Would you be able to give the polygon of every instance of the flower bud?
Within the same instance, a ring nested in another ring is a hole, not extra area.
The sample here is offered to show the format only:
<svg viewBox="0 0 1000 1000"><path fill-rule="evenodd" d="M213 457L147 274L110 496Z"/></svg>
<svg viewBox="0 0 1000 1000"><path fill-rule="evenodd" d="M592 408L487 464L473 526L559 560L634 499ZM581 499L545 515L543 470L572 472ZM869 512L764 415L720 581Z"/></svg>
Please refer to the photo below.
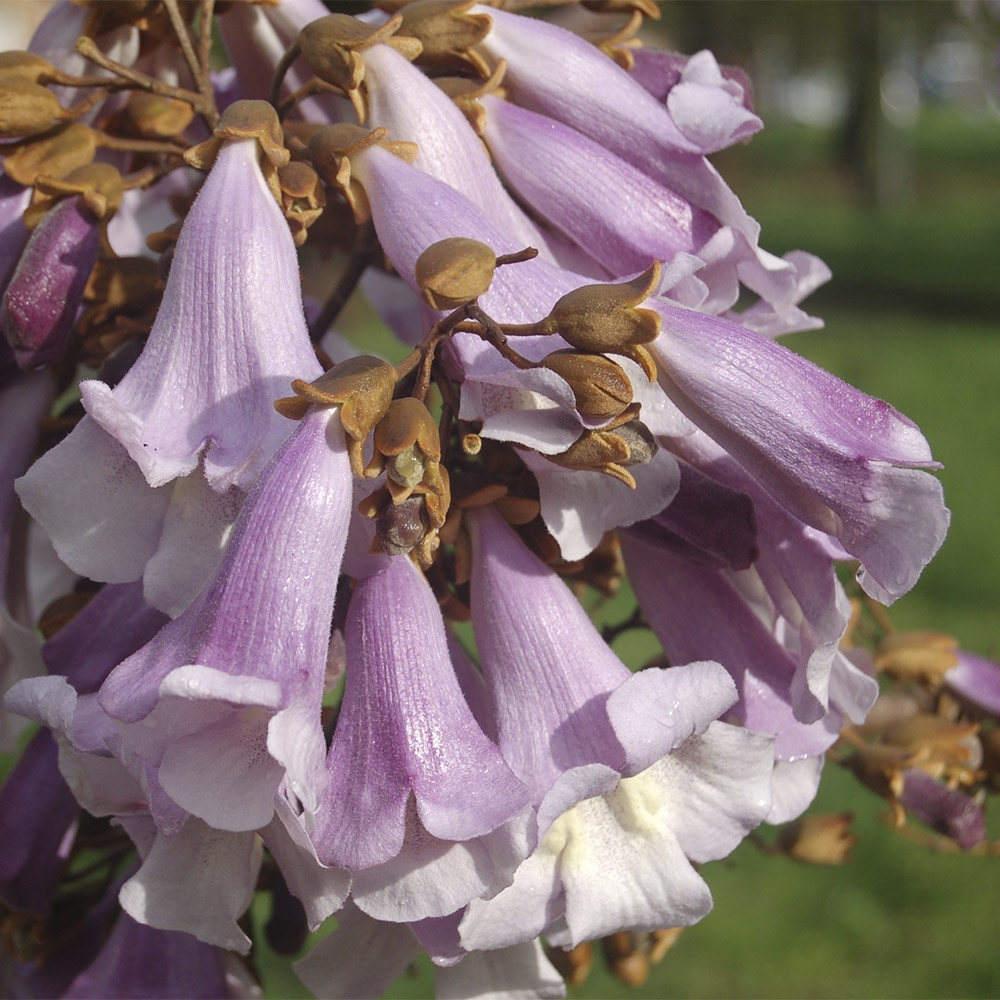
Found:
<svg viewBox="0 0 1000 1000"><path fill-rule="evenodd" d="M296 246L301 246L307 238L307 231L322 213L326 203L325 189L316 171L309 165L301 161L293 161L278 169L278 183L281 193L281 204L283 212L288 223Z"/></svg>
<svg viewBox="0 0 1000 1000"><path fill-rule="evenodd" d="M576 349L596 353L618 353L632 358L640 364L651 381L656 377L655 363L642 345L653 341L659 334L661 322L657 312L637 307L652 294L659 282L661 266L656 262L648 269L630 282L581 286L560 298L540 327L547 332L557 332Z"/></svg>
<svg viewBox="0 0 1000 1000"><path fill-rule="evenodd" d="M777 845L781 851L801 862L820 865L841 865L850 860L850 855L859 838L849 831L849 827L854 818L852 813L817 814L805 817L785 828L779 836Z"/></svg>
<svg viewBox="0 0 1000 1000"><path fill-rule="evenodd" d="M909 632L893 632L883 639L874 657L876 669L887 673L899 680L915 680L938 685L946 671L958 664L958 641L947 634L930 631L913 631Z"/></svg>
<svg viewBox="0 0 1000 1000"><path fill-rule="evenodd" d="M0 304L0 327L14 352L18 365L25 371L39 369L62 358L71 334L87 281L100 250L100 228L97 218L84 206L82 198L66 198L50 210L34 230Z"/></svg>
<svg viewBox="0 0 1000 1000"><path fill-rule="evenodd" d="M118 118L123 130L126 134L149 139L168 139L180 135L188 127L194 116L194 108L187 101L155 94L145 91L136 91L131 94L125 107Z"/></svg>
<svg viewBox="0 0 1000 1000"><path fill-rule="evenodd" d="M489 289L496 265L496 255L486 244L465 237L455 237L439 241L426 249L417 260L415 267L415 277L424 301L432 308L438 310L451 310L475 300Z"/></svg>
<svg viewBox="0 0 1000 1000"><path fill-rule="evenodd" d="M596 471L611 475L632 489L636 487L635 479L627 470L627 466L648 463L659 449L649 429L639 419L626 419L639 410L636 403L621 415L627 418L600 430L585 430L569 448L558 454L544 456L554 463L567 468L583 471Z"/></svg>
<svg viewBox="0 0 1000 1000"><path fill-rule="evenodd" d="M357 89L364 77L363 49L381 43L390 44L410 60L420 53L420 43L414 38L398 39L392 38L403 20L397 16L378 26L368 24L348 14L333 13L307 24L300 33L298 43L302 54L312 71L319 79L348 93Z"/></svg>
<svg viewBox="0 0 1000 1000"><path fill-rule="evenodd" d="M479 76L488 76L488 68L482 57L474 49L489 33L492 24L488 15L468 13L474 0L457 4L450 0L418 0L403 7L401 11L402 21L398 36L410 36L421 44L418 63L436 74L444 72L470 72Z"/></svg>
<svg viewBox="0 0 1000 1000"><path fill-rule="evenodd" d="M0 81L21 80L37 84L45 84L51 82L56 78L57 74L51 62L36 53L25 51L13 50L0 53Z"/></svg>
<svg viewBox="0 0 1000 1000"><path fill-rule="evenodd" d="M339 363L311 383L295 380L291 385L296 395L274 401L275 409L284 416L297 420L303 417L312 404L326 407L341 405L341 421L348 436L348 450L354 475L362 478L364 474L362 449L364 441L389 408L395 388L397 374L394 367L381 359L368 356L358 356Z"/></svg>
<svg viewBox="0 0 1000 1000"><path fill-rule="evenodd" d="M568 383L574 392L576 408L582 416L596 418L615 418L631 404L633 397L631 383L622 368L616 363L603 355L562 349L549 355L539 364L559 375Z"/></svg>
<svg viewBox="0 0 1000 1000"><path fill-rule="evenodd" d="M187 150L184 156L185 162L200 170L207 171L211 169L222 143L229 140L257 139L266 160L275 169L289 162L290 154L284 145L283 133L276 111L268 102L259 100L239 100L228 106L222 114L211 138L202 143Z"/></svg>
<svg viewBox="0 0 1000 1000"><path fill-rule="evenodd" d="M51 90L37 83L14 77L0 82L0 139L29 137L46 131L58 122L66 118L66 113Z"/></svg>
<svg viewBox="0 0 1000 1000"><path fill-rule="evenodd" d="M4 172L15 181L26 186L33 186L40 176L57 179L65 177L75 170L92 162L97 148L97 133L86 125L79 123L70 123L47 138L27 144L4 157L3 166Z"/></svg>

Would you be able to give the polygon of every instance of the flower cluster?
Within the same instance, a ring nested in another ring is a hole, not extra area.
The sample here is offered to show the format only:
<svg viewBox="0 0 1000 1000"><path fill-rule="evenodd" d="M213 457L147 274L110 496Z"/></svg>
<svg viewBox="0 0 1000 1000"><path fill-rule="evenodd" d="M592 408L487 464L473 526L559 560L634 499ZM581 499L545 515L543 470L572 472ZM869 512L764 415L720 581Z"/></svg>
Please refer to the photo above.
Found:
<svg viewBox="0 0 1000 1000"><path fill-rule="evenodd" d="M825 755L849 722L859 770L882 770L897 808L928 819L955 775L970 788L983 776L953 749L976 731L957 717L934 737L948 761L931 769L908 743L890 761L864 723L879 691L870 657L844 644L853 613L837 564L855 564L858 588L883 604L908 591L943 540L948 521L928 444L912 421L778 345L777 336L818 325L799 305L829 272L803 251L777 258L707 156L759 130L746 80L704 51L690 58L640 48L630 36L656 4L589 3L548 22L473 2L382 3L361 18L330 12L319 2L77 5L59 0L27 51L0 56L0 330L0 678L8 691L3 725L43 722L3 789L1 884L19 994L182 996L252 995L250 900L259 889L274 900L267 939L289 954L333 914L336 926L296 968L317 996L378 996L421 950L431 954L444 995L563 996L564 980L552 963L589 941L649 931L660 948L712 907L698 864L727 856L758 824L792 821L813 801ZM358 290L398 344L343 339L342 306ZM618 632L635 626L656 634L664 659L632 673L613 648ZM629 584L638 608L620 627L597 628L591 606ZM216 26L229 66L209 68ZM963 847L976 842L975 820L958 820ZM303 274L327 297L303 302Z"/></svg>

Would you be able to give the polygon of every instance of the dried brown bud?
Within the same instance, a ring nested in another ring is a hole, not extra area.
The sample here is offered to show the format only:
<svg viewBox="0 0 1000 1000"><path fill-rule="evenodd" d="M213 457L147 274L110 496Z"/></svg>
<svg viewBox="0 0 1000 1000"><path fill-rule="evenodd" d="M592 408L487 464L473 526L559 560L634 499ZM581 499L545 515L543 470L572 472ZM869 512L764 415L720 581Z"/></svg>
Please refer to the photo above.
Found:
<svg viewBox="0 0 1000 1000"><path fill-rule="evenodd" d="M278 184L281 191L282 210L288 222L296 246L300 246L305 242L308 229L321 215L326 203L325 189L316 171L309 165L301 161L293 161L278 169Z"/></svg>
<svg viewBox="0 0 1000 1000"><path fill-rule="evenodd" d="M601 472L612 476L633 489L636 485L634 477L626 470L628 466L648 463L658 449L654 438L646 426L636 419L630 419L638 409L638 404L634 404L622 414L623 419L599 430L585 430L570 447L560 454L545 456L551 461L561 466L575 470Z"/></svg>
<svg viewBox="0 0 1000 1000"><path fill-rule="evenodd" d="M97 136L94 130L80 123L71 123L46 138L27 144L4 157L3 166L4 172L19 184L32 187L41 175L51 178L63 178L77 168L92 162L97 146Z"/></svg>
<svg viewBox="0 0 1000 1000"><path fill-rule="evenodd" d="M633 397L632 386L623 369L616 363L603 355L562 349L549 355L539 364L561 376L573 389L577 411L586 417L605 418L616 417L632 403Z"/></svg>
<svg viewBox="0 0 1000 1000"><path fill-rule="evenodd" d="M470 72L483 76L488 75L488 67L480 55L472 50L490 33L491 21L488 15L468 13L475 0L416 0L401 9L402 21L398 34L418 39L422 47L418 60L420 65L436 73L449 72Z"/></svg>
<svg viewBox="0 0 1000 1000"><path fill-rule="evenodd" d="M387 130L381 127L373 130L348 124L338 124L321 129L310 138L308 146L309 158L319 174L327 183L341 191L350 205L357 223L365 222L370 216L370 207L362 185L352 175L351 158L362 154L370 146L379 145L410 163L417 155L417 144L389 140Z"/></svg>
<svg viewBox="0 0 1000 1000"><path fill-rule="evenodd" d="M189 102L144 91L135 91L130 95L126 105L118 119L125 134L150 139L168 139L180 135L194 118L194 109Z"/></svg>
<svg viewBox="0 0 1000 1000"><path fill-rule="evenodd" d="M60 105L54 93L46 87L28 80L13 77L0 81L0 139L28 137L43 133L68 116Z"/></svg>
<svg viewBox="0 0 1000 1000"><path fill-rule="evenodd" d="M120 206L124 191L124 182L117 169L107 163L89 163L70 172L66 177L59 179L47 177L38 177L34 198L24 216L25 224L32 228L59 199L77 194L85 206L100 220L108 219Z"/></svg>
<svg viewBox="0 0 1000 1000"><path fill-rule="evenodd" d="M276 168L289 162L290 154L283 144L283 134L276 110L267 102L259 100L241 100L233 103L223 112L212 138L188 150L184 155L185 163L204 171L210 170L223 143L229 140L254 139L258 141L267 163Z"/></svg>
<svg viewBox="0 0 1000 1000"><path fill-rule="evenodd" d="M405 397L392 402L383 418L374 429L374 456L365 471L366 476L375 476L385 470L387 474L386 487L397 504L416 492L444 497L448 487L440 462L441 454L439 432L435 421L423 402L412 397ZM442 523L448 509L446 504L441 514Z"/></svg>
<svg viewBox="0 0 1000 1000"><path fill-rule="evenodd" d="M779 849L800 862L821 865L841 865L850 860L850 855L859 838L848 830L854 818L851 812L827 814L818 814L805 817L783 829L777 841Z"/></svg>
<svg viewBox="0 0 1000 1000"><path fill-rule="evenodd" d="M936 686L940 684L943 674L958 663L958 640L945 634L931 631L913 631L909 632L893 632L883 639L875 655L874 661L877 670L883 671L900 680L922 681Z"/></svg>
<svg viewBox="0 0 1000 1000"><path fill-rule="evenodd" d="M364 77L363 50L371 45L383 43L392 45L410 60L420 53L420 44L415 38L397 39L393 37L403 20L398 15L381 25L372 25L346 14L333 13L307 24L299 34L298 45L312 72L321 80L347 93L358 88Z"/></svg>
<svg viewBox="0 0 1000 1000"><path fill-rule="evenodd" d="M416 261L415 276L424 300L432 309L451 310L475 300L489 289L496 265L496 254L485 244L469 238L455 237L439 241L426 249Z"/></svg>
<svg viewBox="0 0 1000 1000"><path fill-rule="evenodd" d="M52 64L41 56L31 52L13 50L0 53L0 81L21 80L37 84L45 84L53 81L58 75Z"/></svg>
<svg viewBox="0 0 1000 1000"><path fill-rule="evenodd" d="M639 304L649 298L660 281L660 265L655 261L648 270L631 281L622 283L587 285L565 294L555 305L547 318L539 324L540 332L557 332L576 349L597 353L617 353L633 358L642 366L651 381L656 377L655 363L642 345L653 341L660 332L660 316L652 310L639 308Z"/></svg>
<svg viewBox="0 0 1000 1000"><path fill-rule="evenodd" d="M383 360L368 356L359 356L342 361L310 384L297 379L291 384L296 396L279 399L274 404L276 411L292 419L301 419L312 405L341 406L341 420L349 438L348 449L354 474L359 477L364 476L363 442L385 414L391 403L397 377L395 368Z"/></svg>
<svg viewBox="0 0 1000 1000"><path fill-rule="evenodd" d="M650 969L649 957L642 947L642 941L631 931L622 931L603 938L602 942L605 956L612 971L617 978L630 987L640 987L647 981Z"/></svg>
<svg viewBox="0 0 1000 1000"><path fill-rule="evenodd" d="M547 956L570 988L577 988L583 985L589 976L593 965L593 945L591 941L586 941L567 951L560 948L549 948L546 952Z"/></svg>

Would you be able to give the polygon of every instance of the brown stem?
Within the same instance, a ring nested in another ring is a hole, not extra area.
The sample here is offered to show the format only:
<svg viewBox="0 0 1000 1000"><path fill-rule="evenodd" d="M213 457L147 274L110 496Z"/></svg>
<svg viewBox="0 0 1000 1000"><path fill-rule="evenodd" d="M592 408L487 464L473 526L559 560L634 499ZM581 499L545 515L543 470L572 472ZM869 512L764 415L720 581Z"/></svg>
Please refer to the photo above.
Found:
<svg viewBox="0 0 1000 1000"><path fill-rule="evenodd" d="M203 67L207 75L210 66L211 52L213 43L212 30L215 0L202 0L201 17L199 28L199 36L198 59L199 65Z"/></svg>
<svg viewBox="0 0 1000 1000"><path fill-rule="evenodd" d="M186 150L185 146L170 141L137 139L114 136L101 132L97 132L97 143L100 147L123 152L132 152L151 155L164 155L181 157Z"/></svg>
<svg viewBox="0 0 1000 1000"><path fill-rule="evenodd" d="M76 43L76 50L87 59L117 75L135 88L189 103L199 114L206 115L203 98L200 94L184 88L175 87L116 62L103 54L90 37L82 36Z"/></svg>
<svg viewBox="0 0 1000 1000"><path fill-rule="evenodd" d="M496 267L523 262L533 259L538 256L539 250L529 247L521 251L514 253L497 256L495 263Z"/></svg>
<svg viewBox="0 0 1000 1000"><path fill-rule="evenodd" d="M333 93L341 96L345 96L342 89L319 79L314 79L297 90L279 105L275 104L280 118L284 118L295 105L306 98L319 94Z"/></svg>
<svg viewBox="0 0 1000 1000"><path fill-rule="evenodd" d="M292 45L282 56L275 70L268 100L275 108L279 108L280 89L285 76L293 63L300 53L300 47L297 39Z"/></svg>
<svg viewBox="0 0 1000 1000"><path fill-rule="evenodd" d="M512 349L508 344L506 338L507 326L502 326L490 317L475 303L471 303L464 308L465 315L479 323L480 329L472 329L465 332L473 332L489 343L505 358L521 370L533 368L534 364Z"/></svg>
<svg viewBox="0 0 1000 1000"><path fill-rule="evenodd" d="M191 36L178 5L178 0L163 0L163 4L171 23L174 33L199 92L204 98L204 87L205 67L200 61L192 43Z"/></svg>

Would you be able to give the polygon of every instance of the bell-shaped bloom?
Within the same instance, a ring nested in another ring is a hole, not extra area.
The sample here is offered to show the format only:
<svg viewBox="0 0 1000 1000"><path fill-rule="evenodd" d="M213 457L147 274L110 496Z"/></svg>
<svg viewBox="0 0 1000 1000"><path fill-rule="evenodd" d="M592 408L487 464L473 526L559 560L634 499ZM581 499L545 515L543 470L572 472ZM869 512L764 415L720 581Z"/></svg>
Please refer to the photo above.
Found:
<svg viewBox="0 0 1000 1000"><path fill-rule="evenodd" d="M381 919L410 921L453 912L474 897L505 884L530 847L526 839L527 791L477 724L463 696L450 661L443 621L435 597L422 575L406 557L397 557L382 571L360 582L353 595L345 630L347 669L345 694L328 759L329 780L317 818L314 839L320 861L350 869L354 873L353 898L360 908Z"/></svg>
<svg viewBox="0 0 1000 1000"><path fill-rule="evenodd" d="M433 81L389 45L377 44L364 50L365 74L364 83L369 127L386 127L392 140L413 141L418 145L414 166L443 182L466 197L504 230L515 243L536 248L550 261L585 267L586 253L576 253L554 234L539 227L517 203L501 182L480 139L457 106ZM586 273L601 274L591 263Z"/></svg>
<svg viewBox="0 0 1000 1000"><path fill-rule="evenodd" d="M291 233L260 171L256 139L225 141L217 159L185 221L175 252L160 309L141 357L113 390L99 381L84 381L80 387L88 413L123 445L153 488L194 472L202 460L206 479L220 493L234 485L247 489L289 431L288 422L274 411L272 401L286 393L292 378L313 379L322 372L308 338L302 306L296 255Z"/></svg>
<svg viewBox="0 0 1000 1000"><path fill-rule="evenodd" d="M566 585L519 541L495 513L485 510L471 514L474 553L472 588L473 625L494 712L499 745L538 803L539 847L518 871L513 885L490 900L473 901L461 925L462 945L468 949L507 947L545 932L554 943L571 944L628 927L677 926L697 921L711 906L708 890L689 863L724 856L768 813L772 756L770 739L715 722L736 698L735 686L718 663L700 663L632 675L605 644Z"/></svg>
<svg viewBox="0 0 1000 1000"><path fill-rule="evenodd" d="M727 320L677 308L652 299L644 304L660 313L663 323L661 334L649 347L657 360L660 384L679 409L738 461L765 490L798 519L837 539L846 551L860 561L859 581L870 595L887 604L910 589L943 540L949 519L939 482L919 467L937 467L926 441L915 424L885 402L867 396L785 348Z"/></svg>
<svg viewBox="0 0 1000 1000"><path fill-rule="evenodd" d="M351 505L351 475L338 411L323 410L307 415L261 476L244 507L217 572L190 607L111 673L99 692L102 707L120 726L122 743L156 774L156 783L174 804L222 830L255 830L271 821L277 787L287 773L290 787L308 814L316 807L325 751L319 716L332 612Z"/></svg>

